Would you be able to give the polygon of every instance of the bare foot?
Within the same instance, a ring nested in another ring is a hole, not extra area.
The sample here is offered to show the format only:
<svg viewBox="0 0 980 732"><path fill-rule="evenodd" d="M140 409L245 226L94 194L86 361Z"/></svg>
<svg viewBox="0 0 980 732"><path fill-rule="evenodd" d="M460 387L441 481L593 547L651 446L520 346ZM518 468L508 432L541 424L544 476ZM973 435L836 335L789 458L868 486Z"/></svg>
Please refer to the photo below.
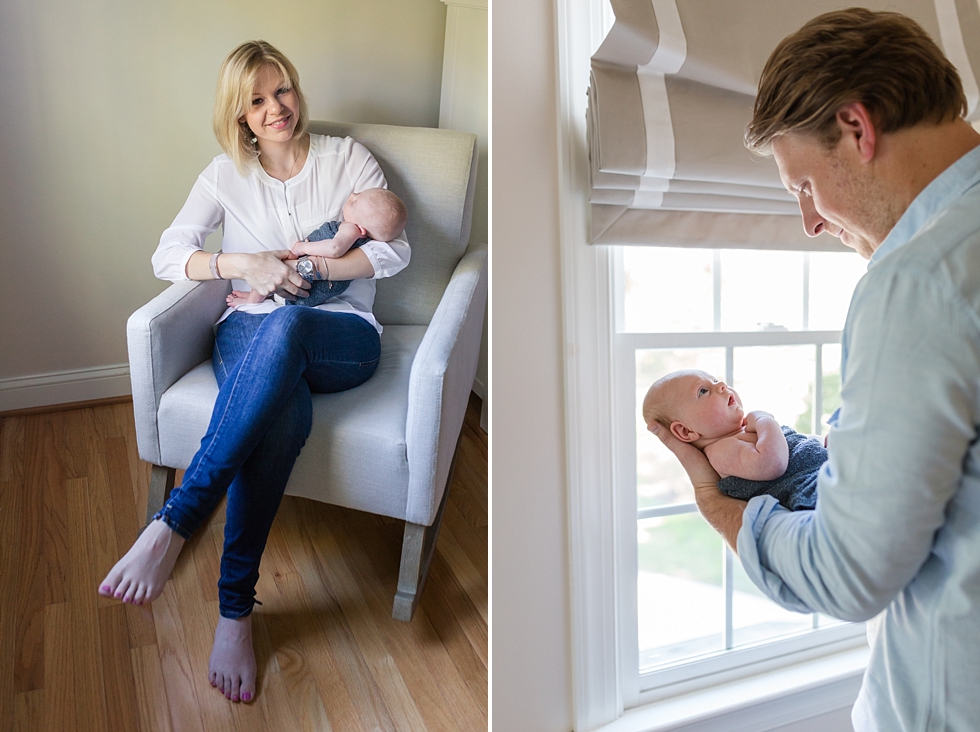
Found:
<svg viewBox="0 0 980 732"><path fill-rule="evenodd" d="M165 584L169 578L185 541L161 520L157 519L149 524L123 558L118 561L100 585L98 593L105 597L114 597L128 603L140 605L154 601L162 592Z"/></svg>
<svg viewBox="0 0 980 732"><path fill-rule="evenodd" d="M209 667L209 678L211 685L220 690L226 697L234 702L251 702L255 696L256 663L252 640L251 614L242 618L234 619L219 617Z"/></svg>
<svg viewBox="0 0 980 732"><path fill-rule="evenodd" d="M253 304L261 302L265 299L254 291L242 291L234 290L227 296L226 301L227 305L234 308L247 304Z"/></svg>

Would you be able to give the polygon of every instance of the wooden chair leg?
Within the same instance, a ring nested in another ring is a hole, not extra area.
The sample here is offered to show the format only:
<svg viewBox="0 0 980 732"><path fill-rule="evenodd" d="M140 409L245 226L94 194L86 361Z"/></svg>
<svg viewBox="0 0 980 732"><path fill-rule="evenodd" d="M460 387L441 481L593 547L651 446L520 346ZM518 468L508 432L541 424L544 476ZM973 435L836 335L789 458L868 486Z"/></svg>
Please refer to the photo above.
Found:
<svg viewBox="0 0 980 732"><path fill-rule="evenodd" d="M405 527L397 591L394 600L392 618L408 622L412 619L428 574L454 473L460 445L461 436L457 442L442 498L432 525L427 526L406 522Z"/></svg>
<svg viewBox="0 0 980 732"><path fill-rule="evenodd" d="M145 525L147 525L153 520L153 516L162 508L169 497L171 491L174 486L176 469L153 464L152 468L148 495Z"/></svg>

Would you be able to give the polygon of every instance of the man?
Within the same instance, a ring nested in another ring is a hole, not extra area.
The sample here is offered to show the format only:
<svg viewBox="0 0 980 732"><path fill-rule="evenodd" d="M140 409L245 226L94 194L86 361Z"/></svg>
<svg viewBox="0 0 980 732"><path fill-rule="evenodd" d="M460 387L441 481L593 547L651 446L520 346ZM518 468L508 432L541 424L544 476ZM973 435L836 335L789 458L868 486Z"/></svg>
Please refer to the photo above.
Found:
<svg viewBox="0 0 980 732"><path fill-rule="evenodd" d="M964 119L966 102L956 70L919 26L901 15L854 9L820 16L780 43L766 64L746 142L752 150L773 154L785 187L797 196L807 234L830 233L872 261L853 297L843 335L842 405L828 439L829 458L819 477L816 511L790 513L766 495L745 503L720 494L715 473L699 451L653 428L689 471L703 515L735 549L754 582L784 607L861 622L880 614L869 665L852 717L856 730L980 730L980 439L980 137Z"/></svg>

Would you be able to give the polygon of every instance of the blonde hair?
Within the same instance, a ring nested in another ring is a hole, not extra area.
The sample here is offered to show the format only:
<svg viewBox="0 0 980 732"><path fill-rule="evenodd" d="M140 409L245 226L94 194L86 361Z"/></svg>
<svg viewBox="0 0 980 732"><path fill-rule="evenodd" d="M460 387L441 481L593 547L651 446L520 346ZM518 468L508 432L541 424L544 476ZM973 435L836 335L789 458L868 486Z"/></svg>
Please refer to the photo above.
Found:
<svg viewBox="0 0 980 732"><path fill-rule="evenodd" d="M299 85L299 76L294 66L280 51L265 41L258 40L243 43L233 50L225 60L220 69L213 116L213 129L218 142L243 176L247 176L252 168L257 164L259 151L253 133L246 123L239 121L245 114L249 107L259 73L265 67L271 67L281 75L285 82L296 94L299 105L294 135L301 135L306 132L309 119L307 103Z"/></svg>
<svg viewBox="0 0 980 732"><path fill-rule="evenodd" d="M401 199L391 191L381 188L364 190L360 195L366 197L372 208L368 221L361 223L374 240L387 242L393 239L404 230L407 220L407 210Z"/></svg>
<svg viewBox="0 0 980 732"><path fill-rule="evenodd" d="M830 149L841 138L835 115L842 106L859 101L869 110L878 132L889 133L927 121L951 121L967 113L966 100L957 71L929 35L914 20L895 12L875 12L859 7L819 15L778 44L762 71L752 119L745 132L745 144L754 151L768 156L773 138L787 132L811 133Z"/></svg>

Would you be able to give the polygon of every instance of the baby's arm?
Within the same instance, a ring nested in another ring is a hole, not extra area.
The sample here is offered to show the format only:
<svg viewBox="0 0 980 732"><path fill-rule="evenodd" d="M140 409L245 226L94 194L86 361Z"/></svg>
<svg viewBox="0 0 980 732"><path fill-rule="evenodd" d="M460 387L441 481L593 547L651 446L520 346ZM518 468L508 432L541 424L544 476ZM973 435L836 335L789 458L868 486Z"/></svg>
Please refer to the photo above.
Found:
<svg viewBox="0 0 980 732"><path fill-rule="evenodd" d="M755 411L746 415L746 433L756 433L757 438L754 442L745 435L726 438L708 446L705 451L713 467L723 476L736 476L744 479L760 481L774 480L785 473L788 463L788 444L779 424L771 415L765 412Z"/></svg>
<svg viewBox="0 0 980 732"><path fill-rule="evenodd" d="M291 249L292 253L297 256L309 255L330 258L339 258L347 252L358 238L365 236L365 232L356 225L349 222L344 222L339 225L337 233L333 238L314 242L306 241L297 242Z"/></svg>

